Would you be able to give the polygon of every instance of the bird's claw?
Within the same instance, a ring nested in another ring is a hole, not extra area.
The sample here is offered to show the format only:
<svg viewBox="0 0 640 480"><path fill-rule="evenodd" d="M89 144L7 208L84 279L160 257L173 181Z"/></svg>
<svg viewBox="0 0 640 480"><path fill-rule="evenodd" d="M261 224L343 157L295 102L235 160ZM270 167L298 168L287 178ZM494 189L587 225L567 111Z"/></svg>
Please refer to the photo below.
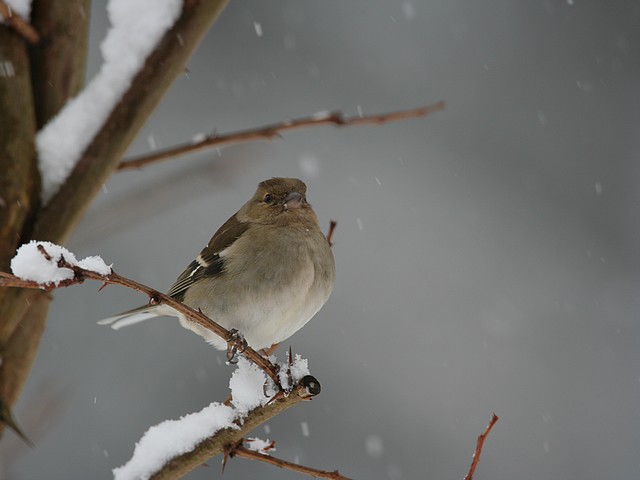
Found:
<svg viewBox="0 0 640 480"><path fill-rule="evenodd" d="M227 353L226 351L227 361L231 364L236 364L238 361L238 354L243 353L246 349L248 345L246 340L241 332L236 329L231 329L229 335L227 339Z"/></svg>

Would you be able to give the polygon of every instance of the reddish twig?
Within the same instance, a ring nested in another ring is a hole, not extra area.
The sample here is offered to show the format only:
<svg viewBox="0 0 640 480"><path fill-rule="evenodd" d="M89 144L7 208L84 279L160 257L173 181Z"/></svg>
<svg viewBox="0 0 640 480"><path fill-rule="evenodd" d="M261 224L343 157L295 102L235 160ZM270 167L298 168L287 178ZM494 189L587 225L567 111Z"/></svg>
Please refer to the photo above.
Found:
<svg viewBox="0 0 640 480"><path fill-rule="evenodd" d="M26 21L20 16L14 12L12 10L4 1L0 0L0 16L4 18L4 21L29 43L33 45L40 43L40 37L36 30Z"/></svg>
<svg viewBox="0 0 640 480"><path fill-rule="evenodd" d="M238 444L229 446L224 458L236 456L264 462L281 468L290 470L313 477L335 480L351 480L340 474L338 470L332 471L328 471L311 468L255 451L248 449L242 445L242 439Z"/></svg>
<svg viewBox="0 0 640 480"><path fill-rule="evenodd" d="M40 289L47 291L80 283L87 279L96 280L108 284L118 285L138 291L147 295L151 304L166 304L196 323L213 332L228 342L234 342L234 332L226 329L203 314L174 299L147 286L113 272L107 276L73 265L61 259L59 267L71 269L74 273L74 278L62 281L57 284L42 284L32 281L23 280L5 272L0 272L0 287L14 287ZM280 386L279 378L276 372L276 367L270 361L248 346L243 345L237 350L267 373L277 386ZM39 251L46 257L51 258L44 248L40 245Z"/></svg>
<svg viewBox="0 0 640 480"><path fill-rule="evenodd" d="M467 474L464 478L464 480L472 480L475 471L479 461L483 446L485 440L488 435L495 424L500 418L494 413L490 422L483 433L478 436L476 448L474 453L473 458L471 465Z"/></svg>
<svg viewBox="0 0 640 480"><path fill-rule="evenodd" d="M122 161L117 168L118 170L137 169L149 164L158 162L205 149L254 140L270 140L281 135L285 131L320 125L333 125L339 127L355 125L372 124L378 125L390 122L422 117L444 109L445 105L443 101L419 108L392 112L354 117L347 116L340 111L320 113L307 117L289 120L252 129L220 135L212 134L199 141L182 144L152 153L143 155Z"/></svg>
<svg viewBox="0 0 640 480"><path fill-rule="evenodd" d="M32 289L40 289L48 292L57 288L62 288L82 283L84 282L84 278L76 278L63 280L54 285L54 283L42 284L33 281L23 280L11 274L0 271L0 287L14 287Z"/></svg>

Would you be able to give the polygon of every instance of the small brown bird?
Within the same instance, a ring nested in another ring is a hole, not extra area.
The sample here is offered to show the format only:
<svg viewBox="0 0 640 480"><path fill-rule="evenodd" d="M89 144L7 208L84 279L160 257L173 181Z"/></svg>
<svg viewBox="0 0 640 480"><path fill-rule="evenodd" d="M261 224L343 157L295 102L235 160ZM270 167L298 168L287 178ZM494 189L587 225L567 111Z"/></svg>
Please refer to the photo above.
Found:
<svg viewBox="0 0 640 480"><path fill-rule="evenodd" d="M207 245L179 277L167 293L204 314L226 328L239 330L253 349L266 349L287 339L306 324L320 309L328 299L335 281L335 265L331 248L319 225L317 217L306 199L306 185L301 180L293 178L273 178L260 183L253 197L219 228ZM146 305L100 321L116 329L158 316L177 316L182 326L200 335L217 348L223 351L228 346L224 340L165 305Z"/></svg>

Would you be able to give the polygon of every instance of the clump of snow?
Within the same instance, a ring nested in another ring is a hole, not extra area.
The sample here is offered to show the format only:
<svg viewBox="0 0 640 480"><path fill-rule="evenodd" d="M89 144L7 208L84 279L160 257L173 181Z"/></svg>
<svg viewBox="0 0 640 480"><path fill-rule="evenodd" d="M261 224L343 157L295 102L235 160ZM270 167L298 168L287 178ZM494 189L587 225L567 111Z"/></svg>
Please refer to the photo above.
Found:
<svg viewBox="0 0 640 480"><path fill-rule="evenodd" d="M247 449L260 453L264 455L268 455L270 451L271 452L276 450L274 443L269 440L263 440L259 438L249 438L244 442Z"/></svg>
<svg viewBox="0 0 640 480"><path fill-rule="evenodd" d="M285 390L291 388L290 379L292 380L294 384L301 380L304 376L309 375L308 360L303 358L298 354L296 354L293 361L290 366L289 362L284 363L280 363L279 378L281 385Z"/></svg>
<svg viewBox="0 0 640 480"><path fill-rule="evenodd" d="M60 113L37 134L36 141L39 167L42 178L42 201L46 204L64 182L81 156L131 83L148 56L165 33L175 22L181 12L182 0L160 0L146 1L110 0L107 6L111 27L101 46L104 61L99 72L79 95L67 103Z"/></svg>
<svg viewBox="0 0 640 480"><path fill-rule="evenodd" d="M267 379L265 374L260 368L243 357L239 357L238 366L232 375L229 383L229 387L231 391L233 406L240 412L244 414L257 407L265 404L270 399L264 395L264 385Z"/></svg>
<svg viewBox="0 0 640 480"><path fill-rule="evenodd" d="M17 14L25 20L29 20L30 16L31 8L31 0L5 0L5 2L9 8L11 12ZM4 18L0 14L0 19Z"/></svg>
<svg viewBox="0 0 640 480"><path fill-rule="evenodd" d="M111 265L106 265L103 259L99 256L90 256L78 261L77 265L83 269L95 272L101 275L108 275L112 273Z"/></svg>
<svg viewBox="0 0 640 480"><path fill-rule="evenodd" d="M293 363L290 368L293 381L296 383L302 379L305 376L310 374L308 366L308 360L304 358L300 355L296 353Z"/></svg>
<svg viewBox="0 0 640 480"><path fill-rule="evenodd" d="M111 268L98 256L91 256L78 261L73 253L61 246L45 241L38 241L34 240L19 247L11 262L11 269L14 275L24 280L34 281L41 284L53 284L58 285L62 280L74 279L74 272L69 268L57 265L62 258L70 265L78 266L84 269L93 271L102 275L107 275L111 273ZM47 253L42 252L40 247Z"/></svg>
<svg viewBox="0 0 640 480"><path fill-rule="evenodd" d="M170 459L192 450L199 443L223 428L238 428L233 422L237 414L234 408L215 402L200 411L185 416L178 420L168 420L149 428L137 444L131 460L121 467L113 470L114 480L145 480L158 470Z"/></svg>

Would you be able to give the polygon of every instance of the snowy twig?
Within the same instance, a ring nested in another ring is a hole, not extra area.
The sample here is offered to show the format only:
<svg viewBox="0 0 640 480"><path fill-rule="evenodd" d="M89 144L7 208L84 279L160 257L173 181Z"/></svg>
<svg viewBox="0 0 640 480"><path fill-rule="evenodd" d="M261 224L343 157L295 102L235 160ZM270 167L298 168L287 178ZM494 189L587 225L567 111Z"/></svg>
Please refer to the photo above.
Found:
<svg viewBox="0 0 640 480"><path fill-rule="evenodd" d="M474 453L473 458L471 465L467 474L463 480L472 480L474 474L479 461L483 446L485 440L488 435L495 424L500 418L494 413L490 422L483 433L478 436L476 448Z"/></svg>
<svg viewBox="0 0 640 480"><path fill-rule="evenodd" d="M155 152L124 160L118 165L117 170L136 169L154 163L170 159L179 156L209 148L255 140L270 140L286 131L318 125L333 125L339 127L368 124L383 124L389 122L421 117L444 109L445 105L443 101L422 107L406 110L354 117L347 116L340 111L330 112L321 112L308 117L289 120L252 129L220 135L212 134L199 141L186 143Z"/></svg>
<svg viewBox="0 0 640 480"><path fill-rule="evenodd" d="M24 280L8 273L0 272L0 286L41 289L48 291L57 288L82 283L87 279L100 281L106 284L113 284L132 289L145 294L149 297L151 304L164 304L170 306L187 317L191 320L213 332L228 342L233 342L235 333L226 329L203 314L174 299L147 286L113 272L105 275L89 270L68 262L62 257L58 263L58 267L71 270L74 276L55 282L41 283L29 280ZM276 371L276 367L268 360L250 347L243 345L240 349L245 357L257 365L275 381L276 385L280 385L279 378ZM42 245L38 245L38 249L45 258L50 255Z"/></svg>
<svg viewBox="0 0 640 480"><path fill-rule="evenodd" d="M4 1L0 0L0 17L3 17L5 22L10 26L29 43L33 45L40 43L40 37L37 31L26 21L19 15L12 10Z"/></svg>
<svg viewBox="0 0 640 480"><path fill-rule="evenodd" d="M243 446L242 439L235 445L228 445L225 454L231 457L237 456L254 460L262 461L281 468L290 470L307 475L312 477L336 480L351 480L340 474L338 470L332 471L328 471L311 468L268 455L257 451L251 450Z"/></svg>

